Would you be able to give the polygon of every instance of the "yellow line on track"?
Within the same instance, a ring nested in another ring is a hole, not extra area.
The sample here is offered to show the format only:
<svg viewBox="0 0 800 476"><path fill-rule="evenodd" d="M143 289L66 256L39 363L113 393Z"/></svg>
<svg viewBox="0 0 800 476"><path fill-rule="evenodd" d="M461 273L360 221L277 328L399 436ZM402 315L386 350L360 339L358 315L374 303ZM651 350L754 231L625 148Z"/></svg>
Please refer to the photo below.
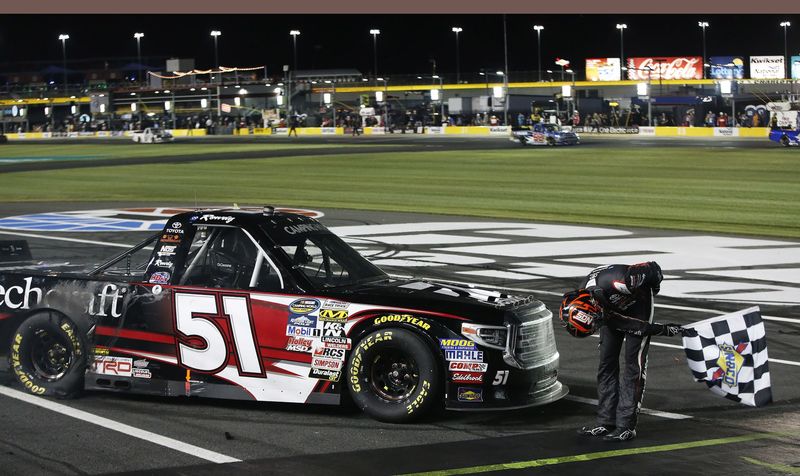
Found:
<svg viewBox="0 0 800 476"><path fill-rule="evenodd" d="M524 469L567 463L582 462L625 456L682 450L696 448L729 444L791 435L795 436L799 433L754 433L731 437L702 440L662 445L615 450L525 461L449 469L428 472L410 473L401 476L444 476ZM747 461L757 464L755 461Z"/></svg>
<svg viewBox="0 0 800 476"><path fill-rule="evenodd" d="M775 464L762 461L747 457L742 457L743 460L749 463L765 467L773 471L779 472L787 474L800 474L800 468L787 465L783 464Z"/></svg>

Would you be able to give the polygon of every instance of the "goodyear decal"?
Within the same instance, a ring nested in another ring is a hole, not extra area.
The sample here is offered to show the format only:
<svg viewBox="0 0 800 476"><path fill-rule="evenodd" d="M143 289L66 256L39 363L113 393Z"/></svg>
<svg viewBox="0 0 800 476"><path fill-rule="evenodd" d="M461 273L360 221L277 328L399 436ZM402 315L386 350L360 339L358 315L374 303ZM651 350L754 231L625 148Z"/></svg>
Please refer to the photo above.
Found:
<svg viewBox="0 0 800 476"><path fill-rule="evenodd" d="M441 348L446 351L451 350L477 350L474 342L468 339L446 339L440 338L439 340Z"/></svg>
<svg viewBox="0 0 800 476"><path fill-rule="evenodd" d="M392 314L390 315L386 315L375 318L374 323L376 325L391 323L406 323L414 325L426 330L430 330L430 324L418 318L408 314Z"/></svg>

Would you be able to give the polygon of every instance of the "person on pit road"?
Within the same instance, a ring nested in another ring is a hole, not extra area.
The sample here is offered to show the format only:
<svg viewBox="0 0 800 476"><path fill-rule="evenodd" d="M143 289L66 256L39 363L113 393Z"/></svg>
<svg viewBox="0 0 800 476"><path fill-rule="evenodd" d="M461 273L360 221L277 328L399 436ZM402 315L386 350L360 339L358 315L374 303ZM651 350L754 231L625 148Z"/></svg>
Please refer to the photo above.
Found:
<svg viewBox="0 0 800 476"><path fill-rule="evenodd" d="M577 433L581 435L601 437L608 441L626 441L636 437L636 425L645 387L647 356L651 335L672 336L691 333L691 329L684 329L676 324L659 324L653 322L653 297L658 294L663 276L659 265L653 262L630 265L614 264L593 269L583 281L579 289L565 294L560 309L562 325L575 337L586 337L600 329L600 358L597 377L599 402L596 423L582 427ZM619 357L624 343L625 349L625 364L621 381Z"/></svg>

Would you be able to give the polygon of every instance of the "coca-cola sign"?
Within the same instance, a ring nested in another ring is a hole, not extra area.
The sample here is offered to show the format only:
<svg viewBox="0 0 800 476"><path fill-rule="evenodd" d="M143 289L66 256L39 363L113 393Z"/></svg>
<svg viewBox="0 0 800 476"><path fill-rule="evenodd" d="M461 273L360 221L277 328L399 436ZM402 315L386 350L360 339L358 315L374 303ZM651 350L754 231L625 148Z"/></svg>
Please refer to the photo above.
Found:
<svg viewBox="0 0 800 476"><path fill-rule="evenodd" d="M640 81L655 80L690 80L703 78L703 64L701 56L691 56L687 57L632 57L627 59L627 79Z"/></svg>

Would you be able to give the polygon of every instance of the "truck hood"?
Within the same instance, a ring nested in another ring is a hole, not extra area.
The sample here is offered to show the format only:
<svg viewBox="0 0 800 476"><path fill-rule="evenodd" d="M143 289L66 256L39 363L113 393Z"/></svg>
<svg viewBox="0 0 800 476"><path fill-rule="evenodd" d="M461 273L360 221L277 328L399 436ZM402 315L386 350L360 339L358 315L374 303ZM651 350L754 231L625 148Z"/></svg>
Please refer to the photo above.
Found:
<svg viewBox="0 0 800 476"><path fill-rule="evenodd" d="M490 325L503 325L505 312L531 303L535 300L530 296L509 295L501 292L423 279L397 279L393 278L360 286L324 293L345 301L403 308L429 312L450 314L465 318L475 322Z"/></svg>

